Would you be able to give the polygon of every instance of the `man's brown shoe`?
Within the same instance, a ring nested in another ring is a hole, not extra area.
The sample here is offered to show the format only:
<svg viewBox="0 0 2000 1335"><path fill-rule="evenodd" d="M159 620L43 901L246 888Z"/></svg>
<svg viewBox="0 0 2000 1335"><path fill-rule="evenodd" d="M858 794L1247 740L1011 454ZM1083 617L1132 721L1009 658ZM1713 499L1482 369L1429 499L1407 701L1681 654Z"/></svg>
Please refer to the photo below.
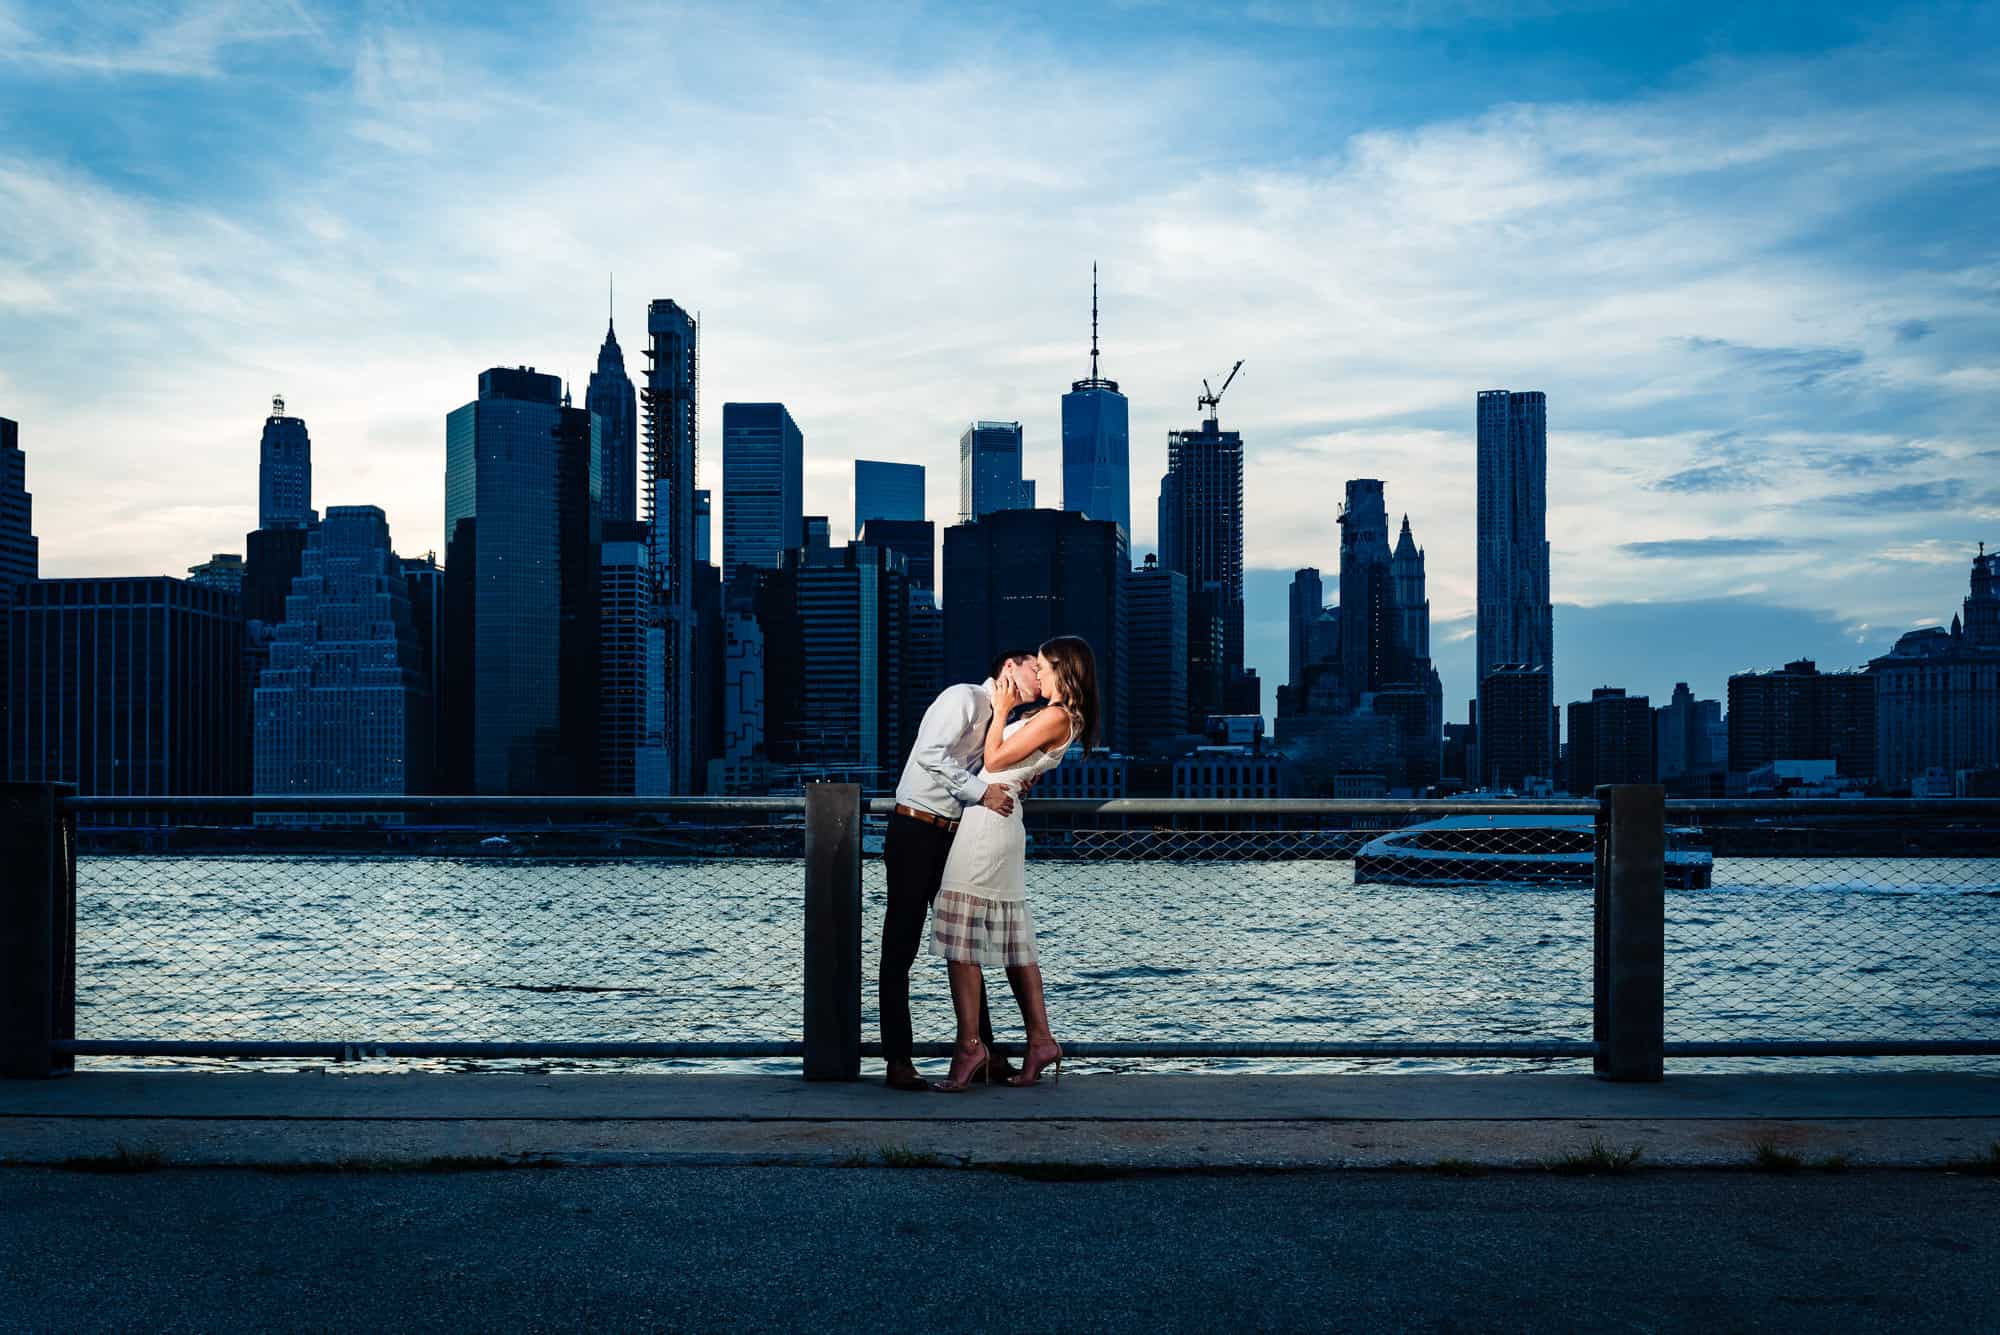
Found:
<svg viewBox="0 0 2000 1335"><path fill-rule="evenodd" d="M1019 1068L1006 1058L996 1055L991 1058L991 1077L994 1082L1004 1082L1019 1073Z"/></svg>
<svg viewBox="0 0 2000 1335"><path fill-rule="evenodd" d="M885 1085L891 1089L918 1092L929 1092L930 1082L918 1073L912 1062L890 1063L885 1074Z"/></svg>

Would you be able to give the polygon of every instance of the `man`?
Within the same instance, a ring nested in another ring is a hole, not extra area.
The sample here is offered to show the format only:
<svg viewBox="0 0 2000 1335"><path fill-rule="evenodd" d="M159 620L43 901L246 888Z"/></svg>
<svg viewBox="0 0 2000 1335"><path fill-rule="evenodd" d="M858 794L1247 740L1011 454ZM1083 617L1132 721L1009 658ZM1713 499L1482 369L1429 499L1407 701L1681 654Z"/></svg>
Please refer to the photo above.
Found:
<svg viewBox="0 0 2000 1335"><path fill-rule="evenodd" d="M1043 695L1033 651L1012 649L997 656L985 683L953 685L942 692L926 711L898 786L882 854L888 883L877 997L888 1087L918 1092L931 1088L914 1066L908 978L922 939L927 912L935 899L960 816L967 805L981 804L1004 816L1011 813L1014 801L1004 787L990 788L979 776L991 714L994 681L1007 677L1025 702L1039 702ZM993 1061L993 1080L1003 1080L1014 1068L993 1046L990 1018L982 995L980 1029Z"/></svg>

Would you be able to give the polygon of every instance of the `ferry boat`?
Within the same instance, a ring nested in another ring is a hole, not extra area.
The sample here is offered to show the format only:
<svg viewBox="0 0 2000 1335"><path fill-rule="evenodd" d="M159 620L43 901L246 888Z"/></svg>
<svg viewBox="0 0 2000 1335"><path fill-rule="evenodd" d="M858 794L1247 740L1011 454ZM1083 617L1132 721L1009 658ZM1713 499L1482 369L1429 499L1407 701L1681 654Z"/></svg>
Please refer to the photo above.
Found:
<svg viewBox="0 0 2000 1335"><path fill-rule="evenodd" d="M1465 815L1442 818L1387 833L1361 846L1354 857L1354 882L1427 886L1491 884L1591 886L1594 882L1595 826L1590 816ZM1667 887L1703 890L1711 885L1713 856L1708 849L1694 846L1695 830L1670 829L1664 870Z"/></svg>

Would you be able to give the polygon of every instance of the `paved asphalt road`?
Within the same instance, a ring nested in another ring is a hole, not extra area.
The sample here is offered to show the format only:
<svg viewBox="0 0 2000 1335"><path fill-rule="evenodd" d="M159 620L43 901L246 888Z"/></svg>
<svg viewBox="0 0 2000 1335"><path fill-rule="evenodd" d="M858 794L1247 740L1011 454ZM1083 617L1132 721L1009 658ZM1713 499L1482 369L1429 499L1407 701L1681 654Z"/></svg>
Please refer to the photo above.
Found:
<svg viewBox="0 0 2000 1335"><path fill-rule="evenodd" d="M1886 1171L1789 1176L1663 1171L1603 1179L1503 1173L1468 1179L1409 1173L1151 1176L1055 1183L955 1169L584 1167L445 1173L286 1174L240 1170L168 1170L109 1176L19 1167L0 1169L0 1326L10 1330L870 1329L1181 1329L2000 1330L2000 1179Z"/></svg>

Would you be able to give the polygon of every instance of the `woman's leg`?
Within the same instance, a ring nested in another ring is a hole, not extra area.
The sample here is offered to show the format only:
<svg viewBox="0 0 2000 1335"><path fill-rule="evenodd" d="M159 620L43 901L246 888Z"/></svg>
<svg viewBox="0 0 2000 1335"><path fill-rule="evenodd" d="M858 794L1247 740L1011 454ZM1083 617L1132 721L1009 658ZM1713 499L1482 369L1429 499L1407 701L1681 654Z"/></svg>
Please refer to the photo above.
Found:
<svg viewBox="0 0 2000 1335"><path fill-rule="evenodd" d="M949 960L947 968L956 1024L956 1046L960 1052L972 1052L981 1041L981 1019L985 994L983 977L979 964L967 961Z"/></svg>
<svg viewBox="0 0 2000 1335"><path fill-rule="evenodd" d="M1022 1076L1016 1078L1024 1083L1031 1083L1042 1067L1060 1055L1060 1048L1053 1037L1047 1015L1042 976L1038 964L1009 967L1007 972L1010 985L1020 1003L1027 1040L1027 1051Z"/></svg>

